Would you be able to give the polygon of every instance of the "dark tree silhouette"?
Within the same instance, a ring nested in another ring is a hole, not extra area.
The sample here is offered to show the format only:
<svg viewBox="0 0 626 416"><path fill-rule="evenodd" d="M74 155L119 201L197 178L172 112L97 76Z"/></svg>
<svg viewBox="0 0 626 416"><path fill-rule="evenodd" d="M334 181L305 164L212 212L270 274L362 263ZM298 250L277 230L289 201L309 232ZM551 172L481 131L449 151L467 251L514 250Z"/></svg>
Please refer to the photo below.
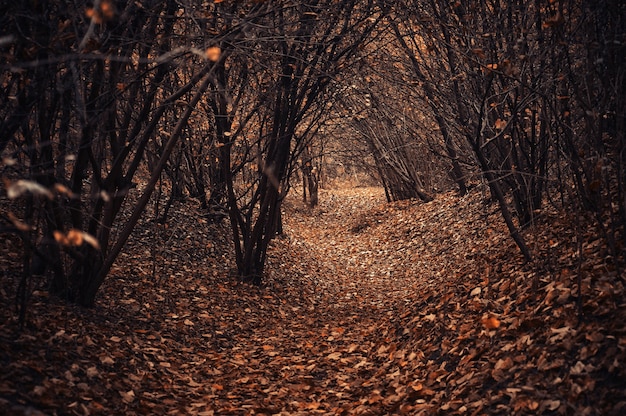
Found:
<svg viewBox="0 0 626 416"><path fill-rule="evenodd" d="M176 67L196 55L192 46L176 44L172 37L175 29L177 2L129 3L124 6L103 0L90 7L77 9L75 4L24 2L13 4L3 18L3 30L9 34L3 47L10 60L3 67L1 150L6 160L14 161L2 171L13 198L23 197L13 218L5 218L7 222L23 222L32 227L22 235L26 247L22 284L35 272L44 276L51 292L86 306L93 304L99 288L142 212L167 161L203 91L207 88L214 63L206 60L182 85L176 75ZM147 186L138 187L142 197L130 199L133 213L129 219L120 218L120 212L136 184L133 180L138 171L142 170L145 153L150 142L167 136ZM171 107L182 101L189 103L177 120L169 123L169 132L160 124ZM44 198L34 198L28 193L39 186L49 191ZM20 182L30 184L30 188L19 187Z"/></svg>

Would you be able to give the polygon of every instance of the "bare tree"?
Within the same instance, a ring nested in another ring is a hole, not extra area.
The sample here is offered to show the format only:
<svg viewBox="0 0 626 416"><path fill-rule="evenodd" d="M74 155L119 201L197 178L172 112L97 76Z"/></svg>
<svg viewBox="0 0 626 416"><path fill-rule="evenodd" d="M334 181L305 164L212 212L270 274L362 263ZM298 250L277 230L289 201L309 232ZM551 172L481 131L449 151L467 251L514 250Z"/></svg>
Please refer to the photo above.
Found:
<svg viewBox="0 0 626 416"><path fill-rule="evenodd" d="M468 3L432 0L418 3L381 2L381 6L389 18L401 48L411 60L413 69L448 146L450 137L463 137L469 146L513 237L527 260L532 258L520 231L530 225L548 195L553 201L558 194L565 207L572 208L569 189L574 185L583 208L594 214L613 252L617 254L614 236L623 235L623 194L623 135L615 127L623 124L622 94L624 69L623 46L625 8L617 2L600 2L592 6L580 1L553 2L493 1Z"/></svg>
<svg viewBox="0 0 626 416"><path fill-rule="evenodd" d="M287 4L267 2L257 5L253 14L248 14L255 24L246 27L244 37L234 44L232 58L240 75L228 75L219 89L230 94L220 94L216 102L224 108L241 96L243 90L228 82L245 76L250 81L243 86L254 91L254 101L240 102L229 118L223 118L230 124L225 126L221 158L227 182L229 211L239 275L244 279L257 283L261 282L268 245L279 227L281 202L287 190L290 176L306 141L307 121L316 119L313 114L323 109L323 98L333 77L346 66L360 44L364 42L377 22L371 15L373 4L352 1L331 4L323 1Z"/></svg>
<svg viewBox="0 0 626 416"><path fill-rule="evenodd" d="M26 247L22 283L35 274L44 275L51 292L86 306L93 305L98 290L147 203L157 180L204 90L208 89L210 76L214 63L207 58L182 85L174 75L178 64L205 52L191 45L177 45L173 39L178 3L174 1L146 3L130 2L123 6L102 0L89 7L75 4L30 2L16 3L4 17L5 42L2 46L10 60L3 68L1 149L10 166L4 167L8 197L24 199L15 209L22 210L2 219L29 231L22 234ZM167 138L147 185L138 189L142 196L130 198L132 214L128 220L121 220L119 214L131 191L137 184L132 180L142 168L146 149L151 141L161 137ZM156 129L167 111L181 101L188 102L169 132ZM39 193L44 198L32 198L32 193Z"/></svg>

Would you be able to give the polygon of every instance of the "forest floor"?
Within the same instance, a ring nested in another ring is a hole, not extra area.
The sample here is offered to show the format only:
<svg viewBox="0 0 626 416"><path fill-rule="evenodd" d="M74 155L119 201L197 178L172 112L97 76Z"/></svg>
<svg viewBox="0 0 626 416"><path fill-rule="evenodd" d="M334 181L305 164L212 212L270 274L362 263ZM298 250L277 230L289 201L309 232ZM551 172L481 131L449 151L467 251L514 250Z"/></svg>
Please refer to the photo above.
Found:
<svg viewBox="0 0 626 416"><path fill-rule="evenodd" d="M496 207L485 203L479 187L462 199L450 191L430 202L408 201L387 204L380 188L343 188L321 191L320 206L310 210L295 194L285 202L285 234L272 242L263 287L241 284L232 276L233 264L227 225L211 225L190 205L175 206L167 225L158 225L146 216L103 287L94 309L67 306L51 297L34 281L25 326L21 331L16 323L14 296L18 270L8 268L0 278L0 413L28 415L95 414L275 415L492 414L626 415L626 302L624 284L592 225L574 226L564 213L549 209L525 235L537 260L526 265L504 228ZM9 239L2 241L2 250L9 250ZM15 246L7 258L17 259Z"/></svg>

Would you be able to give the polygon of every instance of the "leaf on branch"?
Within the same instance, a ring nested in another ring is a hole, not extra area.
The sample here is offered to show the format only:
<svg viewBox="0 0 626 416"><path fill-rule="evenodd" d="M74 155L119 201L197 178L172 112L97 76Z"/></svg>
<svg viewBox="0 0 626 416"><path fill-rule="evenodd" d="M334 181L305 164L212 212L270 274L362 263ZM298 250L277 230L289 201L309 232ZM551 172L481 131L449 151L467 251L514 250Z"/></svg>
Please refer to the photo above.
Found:
<svg viewBox="0 0 626 416"><path fill-rule="evenodd" d="M100 250L100 245L97 239L89 234L76 229L72 229L66 234L56 229L53 233L56 242L64 246L74 247L81 246L84 242L90 245L97 250Z"/></svg>
<svg viewBox="0 0 626 416"><path fill-rule="evenodd" d="M214 46L207 48L207 49L205 53L206 57L209 61L216 62L220 59L221 53L221 48L218 46Z"/></svg>
<svg viewBox="0 0 626 416"><path fill-rule="evenodd" d="M84 240L84 242L92 246L95 250L100 250L100 245L97 239L91 235L87 233L82 233L82 236Z"/></svg>
<svg viewBox="0 0 626 416"><path fill-rule="evenodd" d="M105 19L109 20L113 18L115 14L115 7L113 3L109 0L104 0L100 2L100 9L102 14Z"/></svg>
<svg viewBox="0 0 626 416"><path fill-rule="evenodd" d="M102 190L101 190L99 195L101 199L105 202L109 202L111 198L109 194L106 191Z"/></svg>
<svg viewBox="0 0 626 416"><path fill-rule="evenodd" d="M97 24L101 24L105 21L112 20L116 13L115 6L110 0L102 0L97 8L90 7L85 10L85 15L95 23Z"/></svg>
<svg viewBox="0 0 626 416"><path fill-rule="evenodd" d="M25 193L30 193L34 195L43 196L49 199L53 199L53 195L51 191L42 185L36 182L28 180L18 180L12 183L7 179L3 178L4 183L7 188L7 195L9 199L15 199L21 196Z"/></svg>
<svg viewBox="0 0 626 416"><path fill-rule="evenodd" d="M61 195L65 195L69 197L70 198L76 198L77 196L68 188L66 186L59 183L55 183L54 188L55 192Z"/></svg>
<svg viewBox="0 0 626 416"><path fill-rule="evenodd" d="M33 228L29 225L21 221L16 215L11 212L10 211L7 215L14 226L20 231L27 232L27 231L31 231Z"/></svg>
<svg viewBox="0 0 626 416"><path fill-rule="evenodd" d="M90 18L92 19L96 17L96 11L92 8L90 7L86 9L85 12L86 17Z"/></svg>
<svg viewBox="0 0 626 416"><path fill-rule="evenodd" d="M17 164L17 160L9 157L5 157L2 159L2 163L6 166L14 166Z"/></svg>

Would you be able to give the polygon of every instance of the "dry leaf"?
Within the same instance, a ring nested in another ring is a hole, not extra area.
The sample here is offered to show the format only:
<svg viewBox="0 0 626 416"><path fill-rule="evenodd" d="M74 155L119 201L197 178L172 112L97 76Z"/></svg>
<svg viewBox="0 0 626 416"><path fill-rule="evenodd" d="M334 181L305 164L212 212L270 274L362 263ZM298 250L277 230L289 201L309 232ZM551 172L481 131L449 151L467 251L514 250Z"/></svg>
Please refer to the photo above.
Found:
<svg viewBox="0 0 626 416"><path fill-rule="evenodd" d="M500 327L500 321L496 318L492 316L486 318L483 318L482 321L481 321L484 327L490 330L496 329Z"/></svg>
<svg viewBox="0 0 626 416"><path fill-rule="evenodd" d="M122 400L126 403L132 403L135 399L135 394L133 390L130 390L126 392L121 391L119 392L122 397Z"/></svg>
<svg viewBox="0 0 626 416"><path fill-rule="evenodd" d="M15 199L21 196L26 193L29 193L36 196L42 196L52 200L54 197L53 193L48 189L42 185L36 182L28 180L18 180L12 183L4 178L5 187L7 187L7 195L9 199Z"/></svg>
<svg viewBox="0 0 626 416"><path fill-rule="evenodd" d="M11 212L10 211L7 215L12 224L19 230L25 232L32 231L33 227L23 222L19 219Z"/></svg>
<svg viewBox="0 0 626 416"><path fill-rule="evenodd" d="M216 62L220 59L221 53L221 48L217 46L213 46L206 49L206 57L209 61Z"/></svg>
<svg viewBox="0 0 626 416"><path fill-rule="evenodd" d="M112 365L116 362L111 357L107 356L104 356L100 358L100 362L103 364L108 365Z"/></svg>

